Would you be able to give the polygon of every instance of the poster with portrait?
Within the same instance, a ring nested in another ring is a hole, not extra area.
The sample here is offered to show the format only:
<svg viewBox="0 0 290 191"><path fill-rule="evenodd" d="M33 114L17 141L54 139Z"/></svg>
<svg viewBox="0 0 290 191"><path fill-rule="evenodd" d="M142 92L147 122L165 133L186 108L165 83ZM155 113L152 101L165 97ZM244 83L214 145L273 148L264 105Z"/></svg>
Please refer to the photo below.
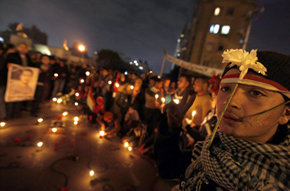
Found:
<svg viewBox="0 0 290 191"><path fill-rule="evenodd" d="M9 64L8 71L8 75L6 92L5 93L5 101L8 102L15 102L29 100L33 100L37 84L39 72L38 68L31 67L27 67L15 64Z"/></svg>

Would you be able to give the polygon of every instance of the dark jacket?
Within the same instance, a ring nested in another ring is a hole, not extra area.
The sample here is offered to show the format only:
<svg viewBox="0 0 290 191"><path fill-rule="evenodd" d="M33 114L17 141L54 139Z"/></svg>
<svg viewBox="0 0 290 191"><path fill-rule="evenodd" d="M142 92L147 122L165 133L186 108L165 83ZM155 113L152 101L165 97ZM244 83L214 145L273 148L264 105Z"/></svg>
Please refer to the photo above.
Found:
<svg viewBox="0 0 290 191"><path fill-rule="evenodd" d="M22 60L20 54L21 53L16 52L15 53L11 53L7 55L6 62L7 63L11 63L21 65L23 66ZM30 58L28 54L26 54L26 57L28 66L34 67L34 65Z"/></svg>
<svg viewBox="0 0 290 191"><path fill-rule="evenodd" d="M7 74L8 72L7 65L3 56L4 55L0 55L0 86L3 87L1 86L6 86L7 80Z"/></svg>

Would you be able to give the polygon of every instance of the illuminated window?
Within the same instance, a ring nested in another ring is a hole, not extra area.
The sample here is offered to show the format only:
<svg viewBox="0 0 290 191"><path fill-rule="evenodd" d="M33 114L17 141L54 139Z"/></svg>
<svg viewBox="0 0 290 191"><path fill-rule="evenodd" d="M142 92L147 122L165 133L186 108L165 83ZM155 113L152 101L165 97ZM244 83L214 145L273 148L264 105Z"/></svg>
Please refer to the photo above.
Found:
<svg viewBox="0 0 290 191"><path fill-rule="evenodd" d="M210 33L212 33L217 34L219 31L220 25L218 24L212 24L210 28Z"/></svg>
<svg viewBox="0 0 290 191"><path fill-rule="evenodd" d="M224 25L223 27L222 25L221 34L227 35L230 31L230 26L228 25Z"/></svg>
<svg viewBox="0 0 290 191"><path fill-rule="evenodd" d="M214 11L214 15L217 16L219 15L221 10L220 7L216 7Z"/></svg>
<svg viewBox="0 0 290 191"><path fill-rule="evenodd" d="M184 34L181 34L180 37L183 38L184 36Z"/></svg>

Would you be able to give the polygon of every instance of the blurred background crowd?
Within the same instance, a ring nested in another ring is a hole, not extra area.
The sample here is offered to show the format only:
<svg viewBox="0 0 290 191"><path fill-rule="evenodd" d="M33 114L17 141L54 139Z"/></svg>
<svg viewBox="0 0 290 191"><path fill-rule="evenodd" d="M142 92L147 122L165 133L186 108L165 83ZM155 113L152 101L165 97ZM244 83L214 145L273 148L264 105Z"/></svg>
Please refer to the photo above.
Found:
<svg viewBox="0 0 290 191"><path fill-rule="evenodd" d="M132 73L108 69L104 67L97 68L90 65L69 63L65 60L52 56L43 55L38 52L29 52L26 44L21 43L15 47L9 44L0 44L0 120L11 120L23 117L23 112L28 112L32 116L37 117L41 111L41 107L47 107L52 100L73 105L87 118L91 127L105 131L106 138L119 138L124 143L128 143L133 146L134 150L144 157L149 157L156 162L161 177L170 179L177 178L184 174L185 168L189 165L192 148L197 141L203 140L210 135L216 121L215 108L215 102L219 84L219 76L214 76L210 79L203 77L179 76L178 81L173 81L169 78L160 78L151 72L140 75ZM40 72L33 101L5 102L4 98L7 81L8 68L10 63L26 66L39 68Z"/></svg>

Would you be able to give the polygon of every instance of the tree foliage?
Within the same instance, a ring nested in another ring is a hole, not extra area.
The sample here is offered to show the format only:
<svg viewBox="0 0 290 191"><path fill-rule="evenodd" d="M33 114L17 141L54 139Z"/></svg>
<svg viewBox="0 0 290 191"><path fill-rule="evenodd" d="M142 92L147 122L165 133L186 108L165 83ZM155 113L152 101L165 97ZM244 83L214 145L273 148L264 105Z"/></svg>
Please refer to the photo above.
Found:
<svg viewBox="0 0 290 191"><path fill-rule="evenodd" d="M23 32L35 43L43 44L47 44L48 37L46 33L41 31L36 25L32 25L31 27L26 27L24 26L21 32ZM17 27L19 23L18 22L8 23L8 29L0 32L0 35L6 40L4 41L9 41L9 38L11 34L17 34L16 27Z"/></svg>
<svg viewBox="0 0 290 191"><path fill-rule="evenodd" d="M126 67L127 63L124 62L118 53L112 50L104 49L103 49L99 51L98 54L97 62L99 66L104 67L110 69L117 70L121 70L121 71L126 69Z"/></svg>

